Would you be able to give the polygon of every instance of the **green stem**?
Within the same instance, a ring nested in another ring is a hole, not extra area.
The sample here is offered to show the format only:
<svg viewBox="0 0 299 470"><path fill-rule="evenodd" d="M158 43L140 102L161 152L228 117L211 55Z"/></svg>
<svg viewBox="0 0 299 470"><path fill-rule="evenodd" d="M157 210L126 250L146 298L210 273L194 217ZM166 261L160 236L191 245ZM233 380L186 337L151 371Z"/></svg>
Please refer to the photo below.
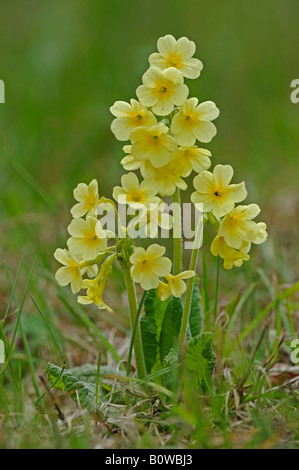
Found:
<svg viewBox="0 0 299 470"><path fill-rule="evenodd" d="M127 367L126 374L128 378L130 375L131 367L131 363L133 348L137 328L139 323L139 319L142 308L144 301L146 293L146 291L145 290L139 304L137 313L135 319L131 337L130 345L129 350L127 363Z"/></svg>
<svg viewBox="0 0 299 470"><path fill-rule="evenodd" d="M183 350L185 342L188 324L191 305L193 285L194 283L194 276L188 279L185 300L182 320L180 329L179 340L179 346L181 350ZM202 224L199 220L196 230L194 242L194 246L191 257L189 269L195 271L197 263L198 256L200 248L200 242L202 230Z"/></svg>
<svg viewBox="0 0 299 470"><path fill-rule="evenodd" d="M114 251L110 251L113 249L115 249L115 247L109 247L109 250L99 253L97 257L91 260L85 261L81 261L79 264L80 269L90 266L91 266L94 264L96 264L101 263L108 254L115 254Z"/></svg>
<svg viewBox="0 0 299 470"><path fill-rule="evenodd" d="M219 281L220 262L220 258L218 254L217 259L217 267L216 278L215 291L214 310L214 329L215 327L217 315L218 305L218 299Z"/></svg>
<svg viewBox="0 0 299 470"><path fill-rule="evenodd" d="M124 274L127 293L129 302L131 331L132 331L132 335L137 314L137 304L135 288L134 284L131 277L129 268L125 267L124 270ZM146 371L142 343L140 327L139 322L136 326L136 330L135 334L134 345L135 358L137 370L138 378L141 379L146 376Z"/></svg>
<svg viewBox="0 0 299 470"><path fill-rule="evenodd" d="M174 249L173 266L173 274L175 275L179 274L182 270L182 239L181 232L182 232L181 225L181 218L180 195L180 191L177 187L173 197L173 245Z"/></svg>

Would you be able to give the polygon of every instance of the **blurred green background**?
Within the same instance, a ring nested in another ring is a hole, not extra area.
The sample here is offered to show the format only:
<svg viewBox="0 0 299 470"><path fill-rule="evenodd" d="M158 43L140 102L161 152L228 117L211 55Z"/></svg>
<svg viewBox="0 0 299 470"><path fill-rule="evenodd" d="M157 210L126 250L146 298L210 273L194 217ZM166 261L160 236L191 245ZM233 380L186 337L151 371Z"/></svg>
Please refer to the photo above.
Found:
<svg viewBox="0 0 299 470"><path fill-rule="evenodd" d="M15 0L1 3L0 77L6 84L6 103L0 105L0 214L1 248L7 259L18 261L21 254L40 255L47 265L56 246L66 243L66 227L70 220L69 209L73 203L72 190L81 181L88 182L94 177L98 179L101 193L110 197L113 185L118 184L123 171L120 164L122 143L115 140L110 130L111 117L109 109L116 99L129 100L134 94L148 65L147 56L156 49L156 40L169 32L177 38L185 35L197 44L196 56L202 60L204 68L199 80L186 81L190 88L190 96L197 96L200 101L213 100L222 111L216 122L218 134L207 147L213 152L213 163L229 163L235 168L235 183L245 179L249 193L248 202L257 201L263 209L261 220L265 220L283 237L289 237L290 229L297 236L295 220L298 215L298 180L299 106L290 102L291 80L298 78L299 4L297 0L207 1L191 0L112 1L90 0Z"/></svg>

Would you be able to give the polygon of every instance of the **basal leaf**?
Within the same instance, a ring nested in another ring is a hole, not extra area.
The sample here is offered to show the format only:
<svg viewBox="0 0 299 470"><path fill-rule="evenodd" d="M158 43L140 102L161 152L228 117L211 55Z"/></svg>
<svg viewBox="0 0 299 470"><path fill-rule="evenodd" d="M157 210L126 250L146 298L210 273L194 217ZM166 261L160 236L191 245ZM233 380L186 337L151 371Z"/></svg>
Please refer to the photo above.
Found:
<svg viewBox="0 0 299 470"><path fill-rule="evenodd" d="M200 334L202 330L203 317L202 310L201 301L201 297L199 285L199 279L196 274L194 281L194 285L193 285L191 305L189 319L189 326L191 335L193 338Z"/></svg>
<svg viewBox="0 0 299 470"><path fill-rule="evenodd" d="M160 355L161 363L163 364L164 359L168 354L173 347L176 351L178 347L178 340L183 312L183 308L181 298L171 297L166 309L163 321L162 326L159 344Z"/></svg>
<svg viewBox="0 0 299 470"><path fill-rule="evenodd" d="M151 373L156 363L159 345L159 341L162 324L168 301L162 302L158 297L156 289L148 291L145 298L144 306L145 312L140 321L141 332L146 368L148 373Z"/></svg>
<svg viewBox="0 0 299 470"><path fill-rule="evenodd" d="M174 392L177 390L178 386L179 369L178 366L178 352L174 349L172 348L164 359L164 367L171 367L170 371L164 374L164 383L166 388Z"/></svg>
<svg viewBox="0 0 299 470"><path fill-rule="evenodd" d="M48 379L52 384L60 377L58 381L55 384L55 388L59 390L66 391L71 394L72 398L77 399L77 394L78 394L80 405L89 409L89 411L94 411L96 406L96 389L97 369L97 365L88 364L67 370L62 371L62 368L51 363L48 363L45 370L48 375ZM99 402L105 401L105 395L112 390L112 381L104 376L106 375L111 375L116 373L115 369L105 366L101 366L100 373ZM120 389L113 397L112 403L124 403L125 397L125 389ZM119 370L118 375L122 375L124 373Z"/></svg>
<svg viewBox="0 0 299 470"><path fill-rule="evenodd" d="M215 366L216 357L212 347L212 343L213 337L211 332L205 332L188 341L185 359L187 368L190 372L192 376L192 382L194 386L204 392L211 388L213 371Z"/></svg>

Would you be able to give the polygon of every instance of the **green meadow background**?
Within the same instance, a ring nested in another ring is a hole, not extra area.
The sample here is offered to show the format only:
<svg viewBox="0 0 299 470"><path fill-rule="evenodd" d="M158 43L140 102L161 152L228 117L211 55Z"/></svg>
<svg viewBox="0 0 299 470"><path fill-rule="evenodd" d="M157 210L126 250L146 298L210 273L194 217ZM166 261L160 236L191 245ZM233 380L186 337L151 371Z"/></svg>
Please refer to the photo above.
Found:
<svg viewBox="0 0 299 470"><path fill-rule="evenodd" d="M221 111L216 123L218 133L211 143L203 146L212 151L212 163L231 164L235 171L234 183L245 180L249 195L246 202L257 202L262 210L259 220L267 221L269 236L267 243L252 250L252 260L246 267L228 272L220 272L220 303L230 301L239 289L256 277L257 266L263 267L267 279L283 284L294 283L298 278L298 226L299 204L298 186L299 126L299 105L291 102L291 81L299 77L299 2L295 0L208 1L194 0L13 0L0 3L0 79L5 81L6 103L0 105L0 242L1 264L7 268L0 271L0 314L3 315L9 300L9 277L12 284L21 258L23 263L16 289L17 301L21 302L28 276L36 255L37 261L31 283L31 293L39 305L68 357L68 365L80 364L90 357L79 341L82 330L79 320L72 336L70 332L75 321L57 296L64 295L53 278L57 265L52 255L57 246L64 247L67 237L66 228L71 219L69 211L74 202L71 190L78 184L97 178L101 194L110 197L123 172L120 162L122 156L122 143L116 140L110 130L112 118L108 108L117 100L128 100L134 96L143 74L148 67L148 55L156 50L157 39L162 35L186 36L197 44L196 57L202 60L204 67L199 80L185 80L190 88L190 96L197 96L200 101L213 100ZM43 372L46 360L58 361L59 355L36 308L29 297L24 305L23 323L36 369ZM116 312L115 318L128 331L123 282L116 273L108 295ZM18 374L26 378L30 397L32 386L23 347L21 342L14 362ZM212 297L214 292L215 264L207 243L205 250L210 283L208 287ZM12 305L6 333L11 336L15 323L15 312ZM106 312L85 310L95 320L106 317ZM269 300L268 294L264 292L259 299L264 306ZM18 441L23 446L38 445L33 441Z"/></svg>

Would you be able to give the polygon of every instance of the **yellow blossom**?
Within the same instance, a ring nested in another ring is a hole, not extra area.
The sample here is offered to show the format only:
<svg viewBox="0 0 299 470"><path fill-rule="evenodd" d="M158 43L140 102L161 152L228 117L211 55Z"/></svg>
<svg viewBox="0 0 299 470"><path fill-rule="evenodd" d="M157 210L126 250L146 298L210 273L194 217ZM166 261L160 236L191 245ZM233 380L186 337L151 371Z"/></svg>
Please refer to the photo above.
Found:
<svg viewBox="0 0 299 470"><path fill-rule="evenodd" d="M83 217L86 213L89 215L94 215L99 201L98 188L98 183L94 178L88 186L84 183L79 183L73 192L74 198L78 201L78 204L74 205L71 210L71 215L75 218Z"/></svg>
<svg viewBox="0 0 299 470"><path fill-rule="evenodd" d="M171 230L173 225L173 218L169 213L164 212L165 208L165 202L161 202L156 204L150 204L149 209L145 208L141 210L139 214L132 219L128 225L128 232L131 238L136 238L137 232L141 236L145 235L145 237L156 238L158 235L158 228L160 227L164 230Z"/></svg>
<svg viewBox="0 0 299 470"><path fill-rule="evenodd" d="M220 256L224 260L223 263L224 268L229 270L233 268L233 266L239 267L242 266L243 262L248 260L251 258L248 254L249 250L250 250L251 244L248 242L243 241L238 251L237 250L227 245L224 238L219 234L217 234L213 241L211 245L211 253L215 256Z"/></svg>
<svg viewBox="0 0 299 470"><path fill-rule="evenodd" d="M139 169L143 163L142 161L136 161L134 157L131 153L131 145L127 145L123 147L123 151L127 154L121 161L121 163L124 169L128 171L133 171Z"/></svg>
<svg viewBox="0 0 299 470"><path fill-rule="evenodd" d="M254 240L253 239L253 243L258 244L259 244L263 243L266 239L268 235L266 230L267 228L266 224L263 222L258 222L257 225L258 231L256 236Z"/></svg>
<svg viewBox="0 0 299 470"><path fill-rule="evenodd" d="M151 108L156 115L163 116L169 115L173 110L175 105L180 106L186 101L189 91L187 86L183 82L183 75L180 71L173 67L168 68L162 71L157 67L150 67L144 74L142 78L143 85L139 86L136 91L136 94L142 104Z"/></svg>
<svg viewBox="0 0 299 470"><path fill-rule="evenodd" d="M89 304L93 303L100 309L106 309L112 313L111 308L104 302L102 298L103 292L106 286L111 275L112 269L112 265L116 257L116 254L111 254L113 255L108 256L102 264L98 273L95 279L87 279L83 280L82 287L83 289L87 289L85 296L79 296L77 299L78 302L82 304Z"/></svg>
<svg viewBox="0 0 299 470"><path fill-rule="evenodd" d="M68 250L59 248L55 250L54 256L58 262L64 265L64 266L58 269L55 275L55 277L60 286L65 286L71 283L71 289L74 294L80 291L82 284L82 275L79 264L78 260Z"/></svg>
<svg viewBox="0 0 299 470"><path fill-rule="evenodd" d="M233 168L229 165L216 165L212 173L208 171L203 171L195 177L193 183L196 190L191 196L192 203L203 203L203 211L208 212L213 211L213 214L217 217L221 217L229 213L233 209L236 202L239 202L245 199L247 195L244 182L237 184L229 184L233 176Z"/></svg>
<svg viewBox="0 0 299 470"><path fill-rule="evenodd" d="M111 125L111 129L117 139L121 141L125 141L129 139L131 133L136 127L143 126L152 126L156 124L156 119L153 113L135 99L131 99L130 104L126 102L122 101L116 101L110 109L111 113L117 118L113 120Z"/></svg>
<svg viewBox="0 0 299 470"><path fill-rule="evenodd" d="M123 147L123 151L128 154L121 160L121 164L122 164L124 169L128 171L133 171L139 169L140 169L141 173L144 178L152 178L154 175L154 171L155 169L149 160L139 161L137 161L133 155L131 153L131 145L130 145Z"/></svg>
<svg viewBox="0 0 299 470"><path fill-rule="evenodd" d="M87 274L89 278L94 278L98 273L98 265L96 264L92 264L94 265L87 266L86 269L86 274Z"/></svg>
<svg viewBox="0 0 299 470"><path fill-rule="evenodd" d="M144 290L147 290L157 288L159 283L159 277L166 276L170 273L172 263L167 257L163 257L166 248L157 244L152 244L146 250L141 247L135 247L134 252L130 257L130 262L132 263L131 272L131 276L134 282L139 283Z"/></svg>
<svg viewBox="0 0 299 470"><path fill-rule="evenodd" d="M113 192L113 196L116 201L122 204L127 204L133 208L138 209L144 206L148 207L150 203L156 203L160 202L160 198L156 195L158 191L158 185L154 180L150 179L145 179L140 184L136 175L132 171L131 173L126 174L121 177L121 182L122 186L118 186L114 187Z"/></svg>
<svg viewBox="0 0 299 470"><path fill-rule="evenodd" d="M151 178L157 183L158 187L158 191L161 196L169 196L173 195L177 187L182 190L187 190L187 185L180 176L180 167L175 164L171 160L168 164L160 168L156 168L149 164L145 162L140 169L142 174L144 178Z"/></svg>
<svg viewBox="0 0 299 470"><path fill-rule="evenodd" d="M170 274L164 277L167 281L167 283L159 281L158 294L159 298L163 301L167 300L172 294L175 297L181 297L186 290L186 285L183 279L187 279L193 277L195 274L195 272L191 270L187 270L175 275Z"/></svg>
<svg viewBox="0 0 299 470"><path fill-rule="evenodd" d="M104 230L100 231L99 228L99 221L94 217L88 216L86 220L78 218L79 219L73 219L71 223L68 227L68 231L71 236L67 242L69 249L72 253L81 255L84 260L90 260L96 258L99 252L104 251L107 247L107 238ZM95 229L97 225L97 234Z"/></svg>
<svg viewBox="0 0 299 470"><path fill-rule="evenodd" d="M177 145L175 141L168 133L168 127L162 124L159 124L151 127L140 127L135 129L130 136L132 143L131 152L136 161L144 161L148 159L155 168L159 168L169 163L171 156L177 149Z"/></svg>
<svg viewBox="0 0 299 470"><path fill-rule="evenodd" d="M197 138L201 142L210 142L217 132L215 125L211 122L218 117L219 111L214 102L208 101L202 103L198 105L198 98L190 98L182 105L178 113L173 118L171 126L171 130L177 143L183 146L193 146Z"/></svg>
<svg viewBox="0 0 299 470"><path fill-rule="evenodd" d="M156 66L163 70L170 67L174 67L181 71L186 78L194 79L198 77L203 67L202 62L198 59L191 57L195 54L196 47L194 42L189 40L185 37L182 37L177 40L171 35L167 35L158 39L157 46L159 53L154 53L150 55L149 62L151 66Z"/></svg>
<svg viewBox="0 0 299 470"><path fill-rule="evenodd" d="M240 249L243 242L253 242L258 238L261 228L257 223L252 220L254 218L259 214L260 210L259 206L256 204L251 204L249 205L240 205L234 208L222 221L219 228L219 233L224 239L227 244L233 248Z"/></svg>
<svg viewBox="0 0 299 470"><path fill-rule="evenodd" d="M172 166L176 167L177 171L182 177L186 177L190 175L193 170L198 173L209 168L211 164L210 158L212 153L208 150L194 146L189 147L179 147L173 156L171 162Z"/></svg>
<svg viewBox="0 0 299 470"><path fill-rule="evenodd" d="M87 289L85 296L78 296L77 301L81 304L86 305L94 303L99 309L105 309L112 313L113 313L112 309L105 303L102 297L104 289L105 289L107 282L106 280L100 281L100 282L96 279L91 279L87 280L84 280L82 285L83 289Z"/></svg>

